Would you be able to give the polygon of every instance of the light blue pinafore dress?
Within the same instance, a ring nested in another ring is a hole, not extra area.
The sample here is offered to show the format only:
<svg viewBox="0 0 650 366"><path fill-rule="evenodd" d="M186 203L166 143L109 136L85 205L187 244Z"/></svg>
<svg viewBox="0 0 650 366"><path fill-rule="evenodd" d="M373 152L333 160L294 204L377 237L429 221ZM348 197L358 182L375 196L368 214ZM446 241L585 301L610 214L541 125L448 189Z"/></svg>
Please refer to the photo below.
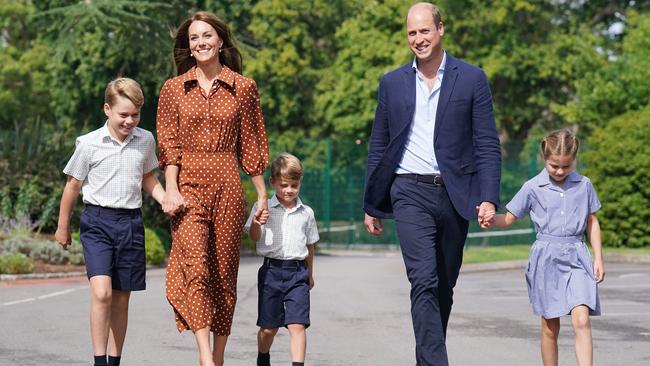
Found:
<svg viewBox="0 0 650 366"><path fill-rule="evenodd" d="M600 315L600 303L597 284L593 272L593 261L584 241L588 215L597 211L601 206L594 189L589 179L573 171L567 178L561 188L551 182L548 172L544 169L538 175L526 182L515 196L506 206L507 210L520 219L529 213L537 233L537 237L531 249L526 272L526 279L529 297L534 313L548 319L568 315L575 306L584 305L588 306L590 315Z"/></svg>

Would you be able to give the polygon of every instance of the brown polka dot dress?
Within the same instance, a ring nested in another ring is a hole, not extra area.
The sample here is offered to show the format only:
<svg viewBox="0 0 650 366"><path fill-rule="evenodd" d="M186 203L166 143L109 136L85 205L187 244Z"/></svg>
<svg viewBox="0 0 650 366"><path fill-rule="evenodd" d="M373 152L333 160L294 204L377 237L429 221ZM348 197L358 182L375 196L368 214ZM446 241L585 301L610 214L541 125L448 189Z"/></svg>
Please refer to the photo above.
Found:
<svg viewBox="0 0 650 366"><path fill-rule="evenodd" d="M256 85L253 80L246 78L224 66L207 96L199 85L195 68L166 81L160 94L157 116L157 131L160 148L161 169L168 165L180 166L178 181L180 192L186 203L186 209L172 219L172 246L166 274L166 295L175 312L178 331L189 329L193 331L208 327L218 335L229 335L235 307L240 244L245 217L243 192L239 172L239 165L249 176L262 175L268 163L268 144Z"/></svg>

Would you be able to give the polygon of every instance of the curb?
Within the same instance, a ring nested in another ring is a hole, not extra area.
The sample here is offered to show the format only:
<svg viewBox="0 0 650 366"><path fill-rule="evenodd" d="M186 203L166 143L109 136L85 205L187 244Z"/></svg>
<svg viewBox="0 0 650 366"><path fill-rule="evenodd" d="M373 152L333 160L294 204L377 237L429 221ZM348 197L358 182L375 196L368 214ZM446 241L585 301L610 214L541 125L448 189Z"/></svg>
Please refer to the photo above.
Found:
<svg viewBox="0 0 650 366"><path fill-rule="evenodd" d="M33 279L49 279L60 278L81 277L86 275L86 272L52 272L48 273L39 273L17 274L0 274L0 281L26 280Z"/></svg>
<svg viewBox="0 0 650 366"><path fill-rule="evenodd" d="M75 272L60 272L38 273L16 274L0 274L0 281L28 280L37 279L56 279L63 278L82 277L86 277L86 271L77 271ZM149 270L159 268L165 268L167 265L147 265L146 269Z"/></svg>

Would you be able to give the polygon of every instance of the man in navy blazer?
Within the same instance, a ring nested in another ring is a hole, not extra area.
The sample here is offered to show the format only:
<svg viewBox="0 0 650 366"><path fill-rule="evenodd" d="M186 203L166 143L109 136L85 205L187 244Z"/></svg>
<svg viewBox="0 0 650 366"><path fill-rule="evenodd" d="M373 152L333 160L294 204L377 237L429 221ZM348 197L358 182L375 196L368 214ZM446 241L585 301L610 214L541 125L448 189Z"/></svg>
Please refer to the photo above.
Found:
<svg viewBox="0 0 650 366"><path fill-rule="evenodd" d="M501 158L500 145L494 119L491 94L485 74L481 69L452 57L443 50L442 43L444 28L438 8L428 3L418 3L409 9L406 24L409 46L415 56L415 60L384 75L379 83L378 102L369 147L364 203L366 229L373 235L382 235L382 218L394 218L411 290L411 310L416 342L416 358L419 365L448 365L445 341L454 287L459 273L469 220L478 218L481 227L493 218L499 201Z"/></svg>

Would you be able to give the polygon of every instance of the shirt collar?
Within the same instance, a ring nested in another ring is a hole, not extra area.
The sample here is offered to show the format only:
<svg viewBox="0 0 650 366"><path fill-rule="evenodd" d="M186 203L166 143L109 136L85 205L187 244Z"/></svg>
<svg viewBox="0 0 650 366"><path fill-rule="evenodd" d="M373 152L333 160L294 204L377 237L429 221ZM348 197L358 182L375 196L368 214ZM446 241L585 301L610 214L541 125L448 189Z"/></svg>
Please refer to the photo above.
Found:
<svg viewBox="0 0 650 366"><path fill-rule="evenodd" d="M118 141L110 134L110 132L108 126L108 120L106 120L104 126L100 131L100 137L103 139L107 138ZM137 127L132 129L131 133L125 139L122 143L126 143L130 141L132 138L142 136L140 131Z"/></svg>
<svg viewBox="0 0 650 366"><path fill-rule="evenodd" d="M221 81L225 83L232 88L234 86L235 72L228 67L222 64L222 69L220 73L217 77L217 80ZM196 65L189 70L181 76L184 84L191 81L198 82L198 78L196 72Z"/></svg>
<svg viewBox="0 0 650 366"><path fill-rule="evenodd" d="M447 56L446 51L443 50L443 57L440 65L438 69L437 74L444 73L445 68L447 59ZM417 64L417 59L415 56L412 63L412 69L417 72L419 72L419 70Z"/></svg>
<svg viewBox="0 0 650 366"><path fill-rule="evenodd" d="M542 187L543 186L551 185L551 182L550 177L547 170L545 168L537 175L536 179L538 186ZM571 183L577 183L581 181L583 177L579 174L574 171L572 171L568 177L565 180Z"/></svg>
<svg viewBox="0 0 650 366"><path fill-rule="evenodd" d="M279 206L286 209L279 201L277 198L276 194L272 194L274 195L269 199L268 205L269 203L269 207L277 207ZM297 197L297 201L295 206L288 210L296 210L304 205L299 197Z"/></svg>

